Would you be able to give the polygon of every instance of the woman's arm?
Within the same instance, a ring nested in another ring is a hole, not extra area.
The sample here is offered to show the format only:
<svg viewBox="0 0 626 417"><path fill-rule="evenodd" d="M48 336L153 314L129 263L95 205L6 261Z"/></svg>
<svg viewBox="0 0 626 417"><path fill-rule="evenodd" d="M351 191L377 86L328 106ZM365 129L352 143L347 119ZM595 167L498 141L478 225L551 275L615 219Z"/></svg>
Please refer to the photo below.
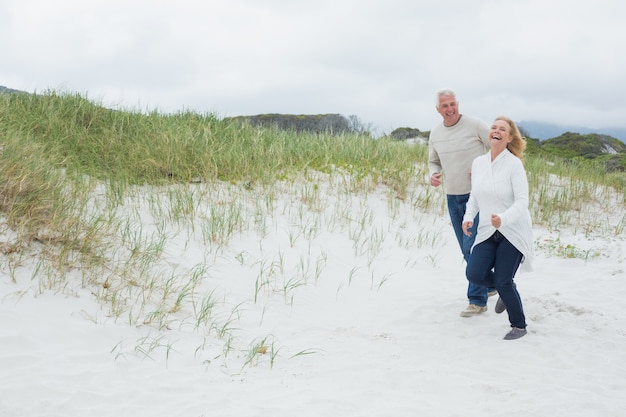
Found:
<svg viewBox="0 0 626 417"><path fill-rule="evenodd" d="M499 215L501 226L507 224L523 217L528 209L529 198L528 196L529 190L526 172L521 161L516 158L513 166L511 170L511 179L510 183L514 200L512 205L505 211Z"/></svg>

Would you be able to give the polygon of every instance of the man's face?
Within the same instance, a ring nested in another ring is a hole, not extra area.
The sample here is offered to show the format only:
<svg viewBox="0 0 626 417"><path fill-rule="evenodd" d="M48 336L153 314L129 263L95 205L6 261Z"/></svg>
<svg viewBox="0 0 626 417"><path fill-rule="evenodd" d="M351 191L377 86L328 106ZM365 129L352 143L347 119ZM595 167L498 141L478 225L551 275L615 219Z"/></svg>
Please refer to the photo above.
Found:
<svg viewBox="0 0 626 417"><path fill-rule="evenodd" d="M455 96L439 96L439 103L437 107L437 110L442 117L443 117L444 125L451 126L457 123L460 117L458 110L458 103L456 100Z"/></svg>

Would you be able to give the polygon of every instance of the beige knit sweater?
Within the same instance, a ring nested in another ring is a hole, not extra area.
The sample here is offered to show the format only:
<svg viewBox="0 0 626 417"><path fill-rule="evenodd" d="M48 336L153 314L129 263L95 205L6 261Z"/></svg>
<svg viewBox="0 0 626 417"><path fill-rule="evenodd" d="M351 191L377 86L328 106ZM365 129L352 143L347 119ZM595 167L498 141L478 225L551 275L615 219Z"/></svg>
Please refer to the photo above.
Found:
<svg viewBox="0 0 626 417"><path fill-rule="evenodd" d="M470 193L471 187L470 173L472 164L475 158L484 154L490 148L489 134L489 126L482 120L468 116L463 115L455 125L447 127L442 122L431 130L429 138L429 168L430 174L443 172L443 184L446 195L460 195Z"/></svg>

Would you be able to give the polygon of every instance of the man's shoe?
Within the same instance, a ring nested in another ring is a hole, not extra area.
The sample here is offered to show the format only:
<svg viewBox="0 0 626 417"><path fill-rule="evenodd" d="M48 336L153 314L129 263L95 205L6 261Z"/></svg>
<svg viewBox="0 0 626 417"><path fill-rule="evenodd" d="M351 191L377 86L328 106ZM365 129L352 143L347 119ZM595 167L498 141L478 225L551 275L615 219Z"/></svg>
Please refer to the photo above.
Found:
<svg viewBox="0 0 626 417"><path fill-rule="evenodd" d="M496 290L492 290L494 291L489 291L488 293L488 297L490 297L494 296L498 294L498 291Z"/></svg>
<svg viewBox="0 0 626 417"><path fill-rule="evenodd" d="M473 304L469 304L460 314L461 317L469 317L477 315L487 311L487 306L480 306Z"/></svg>
<svg viewBox="0 0 626 417"><path fill-rule="evenodd" d="M494 311L498 314L499 314L505 311L506 309L506 307L501 297L499 297L496 303Z"/></svg>
<svg viewBox="0 0 626 417"><path fill-rule="evenodd" d="M525 328L520 328L512 327L512 329L504 336L504 340L512 340L520 338L527 334L527 332Z"/></svg>

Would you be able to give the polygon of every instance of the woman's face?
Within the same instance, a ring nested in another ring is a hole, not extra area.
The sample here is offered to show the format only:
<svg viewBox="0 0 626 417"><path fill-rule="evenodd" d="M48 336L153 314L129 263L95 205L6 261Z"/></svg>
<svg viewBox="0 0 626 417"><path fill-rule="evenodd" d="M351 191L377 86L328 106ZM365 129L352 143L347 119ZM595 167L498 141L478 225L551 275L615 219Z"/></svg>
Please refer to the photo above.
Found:
<svg viewBox="0 0 626 417"><path fill-rule="evenodd" d="M503 151L512 140L510 133L510 127L508 123L503 120L497 120L493 122L490 131L489 136L491 144L491 149L497 153Z"/></svg>

